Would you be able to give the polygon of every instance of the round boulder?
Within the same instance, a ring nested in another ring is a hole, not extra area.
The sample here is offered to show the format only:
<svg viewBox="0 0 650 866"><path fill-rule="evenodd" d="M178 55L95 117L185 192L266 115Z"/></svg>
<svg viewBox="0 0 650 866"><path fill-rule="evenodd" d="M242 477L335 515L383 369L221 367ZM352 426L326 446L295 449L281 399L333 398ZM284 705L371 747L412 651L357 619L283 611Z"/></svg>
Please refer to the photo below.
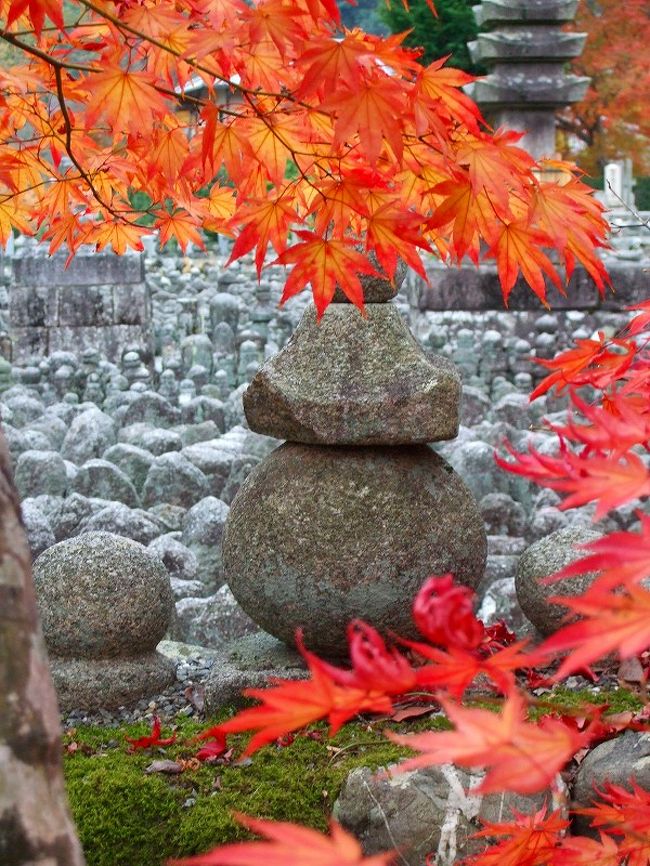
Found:
<svg viewBox="0 0 650 866"><path fill-rule="evenodd" d="M547 636L553 633L564 623L567 610L564 606L551 603L549 597L559 595L576 596L585 592L598 574L592 572L547 584L542 581L588 554L579 547L601 537L598 532L580 527L568 527L554 532L529 546L519 559L515 581L517 597L524 614L543 636Z"/></svg>
<svg viewBox="0 0 650 866"><path fill-rule="evenodd" d="M209 494L209 485L206 476L185 457L176 451L163 454L156 458L149 471L143 487L142 496L145 507L150 507L162 502L189 508Z"/></svg>
<svg viewBox="0 0 650 866"><path fill-rule="evenodd" d="M68 482L65 463L57 452L50 450L44 451L28 450L22 452L17 461L14 475L16 486L22 498L37 496L43 494L54 496L62 496L66 493Z"/></svg>
<svg viewBox="0 0 650 866"><path fill-rule="evenodd" d="M599 799L596 791L602 791L607 783L631 790L630 780L646 791L650 791L650 734L626 730L623 734L600 744L590 751L581 764L575 779L572 799L576 809L589 808ZM587 817L576 814L574 821L575 831L583 834L597 836Z"/></svg>
<svg viewBox="0 0 650 866"><path fill-rule="evenodd" d="M340 656L347 651L345 635L348 622L359 616L385 632L392 630L406 637L416 637L411 617L411 602L429 574L454 573L458 581L473 588L480 582L486 562L486 538L478 508L466 486L450 465L426 446L396 447L313 447L287 442L265 459L245 480L231 508L224 535L223 557L225 577L241 606L264 630L291 644L297 628L303 627L307 646L325 655Z"/></svg>
<svg viewBox="0 0 650 866"><path fill-rule="evenodd" d="M44 634L50 652L58 656L82 658L109 658L119 656L135 656L154 648L166 632L171 618L172 598L168 575L161 561L135 541L105 532L92 532L55 544L39 557L34 565L34 576Z"/></svg>

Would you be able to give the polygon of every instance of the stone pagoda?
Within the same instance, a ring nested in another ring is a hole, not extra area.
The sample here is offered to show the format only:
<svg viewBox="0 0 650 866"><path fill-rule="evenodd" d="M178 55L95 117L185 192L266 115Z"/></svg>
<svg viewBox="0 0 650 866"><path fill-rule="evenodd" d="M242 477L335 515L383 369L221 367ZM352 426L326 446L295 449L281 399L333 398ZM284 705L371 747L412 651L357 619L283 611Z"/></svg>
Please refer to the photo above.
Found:
<svg viewBox="0 0 650 866"><path fill-rule="evenodd" d="M472 59L488 67L491 73L471 86L471 96L478 103L486 118L496 128L502 126L526 132L522 145L534 158L553 157L556 150L554 113L557 109L582 100L590 79L565 73L566 63L581 54L587 34L562 31L562 26L574 19L579 0L482 0L481 5L474 7L474 15L482 31L477 40L468 44Z"/></svg>
<svg viewBox="0 0 650 866"><path fill-rule="evenodd" d="M410 603L428 575L452 572L462 584L475 588L483 575L486 553L486 536L477 506L463 480L426 443L455 438L459 422L460 379L454 367L443 357L426 357L390 300L398 291L386 281L364 277L365 317L338 293L318 324L314 305L309 306L288 344L257 372L243 398L246 415L251 430L286 440L249 475L232 504L222 543L225 576L240 605L266 631L290 645L301 627L308 647L333 659L346 653L345 631L349 621L359 616L382 630L414 637Z"/></svg>

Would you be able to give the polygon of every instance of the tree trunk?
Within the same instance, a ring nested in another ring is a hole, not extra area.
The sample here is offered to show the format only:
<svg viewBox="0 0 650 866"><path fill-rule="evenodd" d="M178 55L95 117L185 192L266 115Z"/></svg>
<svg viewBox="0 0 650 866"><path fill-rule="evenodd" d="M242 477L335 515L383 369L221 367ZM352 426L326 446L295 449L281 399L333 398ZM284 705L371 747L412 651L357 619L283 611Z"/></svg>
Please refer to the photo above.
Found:
<svg viewBox="0 0 650 866"><path fill-rule="evenodd" d="M69 811L63 782L59 714L39 623L31 572L31 555L21 522L19 501L13 481L7 445L0 431L0 865L5 866L83 866L84 860Z"/></svg>

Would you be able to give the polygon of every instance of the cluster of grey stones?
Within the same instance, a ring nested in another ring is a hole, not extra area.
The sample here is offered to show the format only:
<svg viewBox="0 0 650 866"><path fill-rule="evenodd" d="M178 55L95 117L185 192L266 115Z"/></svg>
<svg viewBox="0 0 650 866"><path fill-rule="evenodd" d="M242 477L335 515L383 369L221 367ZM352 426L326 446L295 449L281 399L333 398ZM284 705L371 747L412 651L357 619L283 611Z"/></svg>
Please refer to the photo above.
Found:
<svg viewBox="0 0 650 866"><path fill-rule="evenodd" d="M251 470L285 438L301 446L297 466L312 458L316 444L340 457L344 448L431 447L453 467L476 499L487 532L487 571L477 584L482 614L488 620L505 617L513 627L530 628L521 601L516 598L515 574L525 548L561 528L589 529L591 509L559 511L559 499L496 467L492 453L505 437L523 450L530 444L547 453L555 438L541 428L541 419L562 420L562 404L543 398L530 405L526 394L538 375L528 355L549 356L564 338L564 329L588 336L599 326L611 331L623 323L624 314L608 311L570 311L566 316L528 312L421 311L421 296L408 284L390 305L371 302L365 330L354 327L354 352L333 351L349 341L352 326L363 322L348 304L335 303L319 327L309 313L297 327L306 299L281 310L277 306L282 281L274 272L257 286L251 261L239 263L225 271L218 253L183 258L152 254L146 259L145 277L153 315L150 342L126 342L111 360L92 347L58 351L17 364L0 361L0 414L14 461L23 514L34 557L57 543L104 531L138 542L167 567L175 603L167 633L175 639L217 650L230 640L257 628L233 597L225 583L221 541L231 502ZM434 397L418 395L423 379L420 373L433 357L438 381ZM22 266L22 285L43 281L43 263ZM425 518L404 512L403 537L419 533ZM454 363L463 383L459 428L453 404L458 375L444 359ZM382 460L369 467L378 493L384 484ZM404 341L402 320L410 324L423 350L417 357L412 337ZM616 516L616 528L629 526L635 518L631 509ZM256 419L250 430L242 407L245 393L249 415ZM386 528L377 523L377 538L386 545ZM252 388L248 388L262 362L268 362ZM385 343L393 348L389 365L386 352L376 348ZM387 519L393 520L397 510L386 504ZM399 366L400 388L390 383ZM304 483L296 473L296 490Z"/></svg>

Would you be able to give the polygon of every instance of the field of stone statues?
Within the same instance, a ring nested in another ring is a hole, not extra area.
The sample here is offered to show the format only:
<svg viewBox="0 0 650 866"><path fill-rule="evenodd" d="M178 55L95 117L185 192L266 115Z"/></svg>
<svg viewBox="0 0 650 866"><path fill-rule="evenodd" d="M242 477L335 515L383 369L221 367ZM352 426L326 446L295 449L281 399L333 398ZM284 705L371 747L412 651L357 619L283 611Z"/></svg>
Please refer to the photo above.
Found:
<svg viewBox="0 0 650 866"><path fill-rule="evenodd" d="M497 634L538 640L557 629L563 612L546 600L556 589L539 582L576 558L576 546L609 531L634 528L639 518L628 508L594 526L592 507L561 511L559 497L497 467L493 453L508 442L552 454L556 439L543 422L562 423L567 412L563 399L545 395L531 404L527 395L545 372L532 359L552 357L572 337L619 330L629 316L619 311L427 311L412 281L397 294L384 284L367 285L368 319L346 303L334 303L319 326L304 302L278 309L282 273L258 283L248 261L225 270L219 249L183 257L149 253L131 282L104 284L99 261L85 326L61 324L67 285L51 261L37 259L27 244L10 276L9 297L31 300L32 319L15 341L16 364L3 363L0 408L32 555L37 596L64 728L64 754L72 808L90 866L145 866L241 837L232 809L325 827L330 810L373 851L408 844L412 866L437 849L442 863L472 851L478 820L499 820L508 807L542 806L544 795L457 800L473 777L458 768L427 769L390 783L374 773L408 753L382 736L445 727L445 719L431 702L402 706L378 719L354 721L330 741L323 727L279 738L268 748L242 761L243 737L203 754L196 736L209 724L226 721L245 703L241 689L262 687L273 677L304 678L304 659L283 644L299 620L308 648L340 661L346 623L378 599L373 621L412 639L411 604L426 574L453 571L475 589L478 617ZM639 676L605 664L590 680L574 675L563 689L537 683L541 712L568 713L584 697L630 717L642 710ZM616 754L604 742L575 773L573 797L588 803L590 786L615 764L621 776L643 773L644 736L630 731L616 741ZM39 283L51 286L60 278L58 310L38 319ZM116 300L122 293L144 301L127 326ZM79 351L56 349L67 328L74 328ZM40 339L56 346L45 358L28 352ZM579 593L589 582L589 576L565 582L564 591Z"/></svg>

